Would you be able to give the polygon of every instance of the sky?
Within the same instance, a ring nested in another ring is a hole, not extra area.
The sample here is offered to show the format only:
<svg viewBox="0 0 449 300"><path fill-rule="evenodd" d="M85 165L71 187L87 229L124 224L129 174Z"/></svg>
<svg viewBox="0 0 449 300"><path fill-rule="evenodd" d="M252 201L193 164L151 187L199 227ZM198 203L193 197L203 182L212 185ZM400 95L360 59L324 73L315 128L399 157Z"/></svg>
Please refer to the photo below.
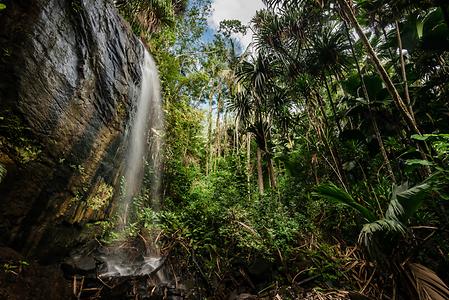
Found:
<svg viewBox="0 0 449 300"><path fill-rule="evenodd" d="M243 25L248 25L253 16L255 15L256 11L262 9L264 6L261 0L212 0L212 13L208 20L209 26L214 29L218 29L220 21L228 19L236 19L241 21ZM249 29L245 36L239 35L234 37L239 40L244 50L252 40L252 35Z"/></svg>

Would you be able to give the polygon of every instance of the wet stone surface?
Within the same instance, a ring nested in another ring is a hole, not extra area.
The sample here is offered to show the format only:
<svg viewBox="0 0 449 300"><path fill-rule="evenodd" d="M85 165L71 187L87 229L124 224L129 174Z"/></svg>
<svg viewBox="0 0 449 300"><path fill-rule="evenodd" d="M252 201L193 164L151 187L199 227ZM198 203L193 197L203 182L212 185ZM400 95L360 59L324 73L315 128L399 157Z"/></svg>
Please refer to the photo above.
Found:
<svg viewBox="0 0 449 300"><path fill-rule="evenodd" d="M125 135L139 89L143 48L139 40L118 14L111 0L15 0L8 2L7 8L0 13L0 41L3 53L0 57L0 162L7 168L7 174L0 186L0 242L46 263L54 263L78 245L90 240L97 233L84 225L107 219L114 206L112 191L118 183L124 149Z"/></svg>

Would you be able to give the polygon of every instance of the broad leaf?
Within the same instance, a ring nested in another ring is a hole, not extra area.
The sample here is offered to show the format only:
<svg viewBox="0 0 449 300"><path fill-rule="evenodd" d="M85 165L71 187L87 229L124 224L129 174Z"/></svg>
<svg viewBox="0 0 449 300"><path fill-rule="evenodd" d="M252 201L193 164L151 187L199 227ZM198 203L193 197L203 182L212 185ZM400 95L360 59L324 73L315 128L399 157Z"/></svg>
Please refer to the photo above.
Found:
<svg viewBox="0 0 449 300"><path fill-rule="evenodd" d="M369 222L373 222L376 220L376 216L367 208L358 203L345 191L331 183L327 184L322 184L317 187L314 195L324 198L331 201L343 204L352 208L357 211Z"/></svg>
<svg viewBox="0 0 449 300"><path fill-rule="evenodd" d="M407 185L402 185L395 188L393 194L392 199L386 213L386 217L388 218L401 220L403 222L407 222L421 205L427 196L431 189L431 185L424 183L423 184L417 185L409 189L405 189ZM399 204L402 209L398 209Z"/></svg>

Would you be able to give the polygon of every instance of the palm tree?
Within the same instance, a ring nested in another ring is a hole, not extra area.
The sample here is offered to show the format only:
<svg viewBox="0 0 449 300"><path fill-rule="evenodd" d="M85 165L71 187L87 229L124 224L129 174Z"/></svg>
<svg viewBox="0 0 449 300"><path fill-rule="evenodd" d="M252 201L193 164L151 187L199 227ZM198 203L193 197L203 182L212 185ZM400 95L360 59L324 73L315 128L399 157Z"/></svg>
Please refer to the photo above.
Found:
<svg viewBox="0 0 449 300"><path fill-rule="evenodd" d="M374 64L379 75L384 83L394 102L407 123L413 131L414 133L421 134L415 119L413 115L410 112L409 108L400 95L387 71L384 67L362 28L356 17L352 1L342 0L337 0L339 11L345 20L346 20L353 26L364 45L367 52Z"/></svg>
<svg viewBox="0 0 449 300"><path fill-rule="evenodd" d="M241 63L236 72L237 79L244 87L244 92L238 93L229 107L237 113L237 117L243 126L246 126L247 131L252 133L258 146L257 149L258 182L260 194L264 191L263 183L262 158L262 153L266 158L270 185L275 189L277 184L270 148L270 129L273 123L274 113L276 110L272 108L273 102L269 103L275 89L274 75L276 71L275 62L270 56L260 53L250 61L246 60Z"/></svg>
<svg viewBox="0 0 449 300"><path fill-rule="evenodd" d="M332 202L342 204L350 207L361 215L367 223L363 225L359 237L359 243L362 244L368 256L381 268L382 272L388 272L393 278L394 295L406 293L412 299L442 299L449 299L449 288L432 270L418 263L411 263L413 250L421 246L413 240L413 235L407 225L412 217L423 204L433 189L440 188L437 182L432 179L410 188L405 184L394 187L388 207L385 213L379 212L382 217L377 219L376 214L366 206L356 201L350 194L331 183L319 185L316 189L315 195Z"/></svg>

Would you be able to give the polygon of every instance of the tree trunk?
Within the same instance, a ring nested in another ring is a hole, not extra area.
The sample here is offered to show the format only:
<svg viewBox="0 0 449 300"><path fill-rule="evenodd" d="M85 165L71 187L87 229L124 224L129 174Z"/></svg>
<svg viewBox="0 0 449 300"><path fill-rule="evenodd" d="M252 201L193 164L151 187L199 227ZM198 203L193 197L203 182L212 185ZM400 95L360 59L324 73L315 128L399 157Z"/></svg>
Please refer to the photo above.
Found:
<svg viewBox="0 0 449 300"><path fill-rule="evenodd" d="M380 60L375 52L357 20L352 9L352 0L350 0L351 5L345 0L338 0L338 4L339 3L343 11L342 11L346 17L355 29L363 43L377 70L380 76L393 100L400 112L404 117L406 121L414 132L418 134L422 134L419 129L414 118L410 113L407 106L404 102L399 94L387 72L383 66Z"/></svg>
<svg viewBox="0 0 449 300"><path fill-rule="evenodd" d="M264 191L264 182L263 178L262 161L262 152L260 148L261 147L257 147L257 167L258 179L258 183L259 191L260 195L263 195Z"/></svg>
<svg viewBox="0 0 449 300"><path fill-rule="evenodd" d="M275 189L277 188L277 185L275 171L273 163L273 160L270 158L268 158L268 170L270 179L271 187Z"/></svg>
<svg viewBox="0 0 449 300"><path fill-rule="evenodd" d="M342 133L342 129L340 125L339 119L338 119L335 105L333 101L332 95L327 81L326 76L323 71L323 74L322 74L329 100L333 114L334 120L338 129L340 134Z"/></svg>
<svg viewBox="0 0 449 300"><path fill-rule="evenodd" d="M217 158L221 156L221 134L220 115L220 111L222 107L221 94L220 89L219 87L219 91L217 99L217 107L216 124L216 128L215 134L216 132L215 141L215 158ZM216 160L214 160L214 171L216 171Z"/></svg>
<svg viewBox="0 0 449 300"><path fill-rule="evenodd" d="M328 149L330 153L335 166L334 170L337 176L346 190L347 190L346 184L347 184L345 173L344 173L340 157L338 150L329 143L327 139L325 130L322 130L323 134L322 135L322 140L325 145ZM321 127L325 126L328 130L330 128L328 122L326 113L324 109L324 102L319 93L314 90L316 98L317 98L318 105L323 116L324 122L323 126Z"/></svg>
<svg viewBox="0 0 449 300"><path fill-rule="evenodd" d="M267 155L268 169L271 187L274 189L278 188L277 187L277 183L275 169L272 158L271 154L268 150L267 140L265 138L265 147L267 151ZM271 141L271 129L268 130L270 131L266 134L269 140Z"/></svg>
<svg viewBox="0 0 449 300"><path fill-rule="evenodd" d="M372 113L369 96L359 64L353 45L350 35L349 30L345 22L344 23L345 27L350 47L356 66L359 78L360 78L363 92L368 104L368 110L372 125L375 132L376 138L381 151L382 156L386 165L388 172L391 177L393 182L396 183L396 179L389 159L378 127L377 121Z"/></svg>
<svg viewBox="0 0 449 300"><path fill-rule="evenodd" d="M399 51L400 62L401 72L403 82L404 90L404 96L409 112L413 118L415 118L411 103L409 92L409 88L407 78L406 72L405 63L403 52L402 40L399 27L399 23L396 21L395 23L397 36Z"/></svg>
<svg viewBox="0 0 449 300"><path fill-rule="evenodd" d="M224 133L223 142L224 149L223 149L225 158L227 156L229 151L228 140L228 112L225 108L223 120L223 128L222 132ZM221 147L221 144L220 145ZM221 152L221 149L220 150Z"/></svg>
<svg viewBox="0 0 449 300"><path fill-rule="evenodd" d="M207 121L208 123L208 145L206 159L206 177L209 173L210 166L212 154L212 121L213 101L214 89L212 86L212 88L209 95L209 108Z"/></svg>
<svg viewBox="0 0 449 300"><path fill-rule="evenodd" d="M251 197L251 137L250 133L247 133L247 177L248 193L249 201Z"/></svg>

